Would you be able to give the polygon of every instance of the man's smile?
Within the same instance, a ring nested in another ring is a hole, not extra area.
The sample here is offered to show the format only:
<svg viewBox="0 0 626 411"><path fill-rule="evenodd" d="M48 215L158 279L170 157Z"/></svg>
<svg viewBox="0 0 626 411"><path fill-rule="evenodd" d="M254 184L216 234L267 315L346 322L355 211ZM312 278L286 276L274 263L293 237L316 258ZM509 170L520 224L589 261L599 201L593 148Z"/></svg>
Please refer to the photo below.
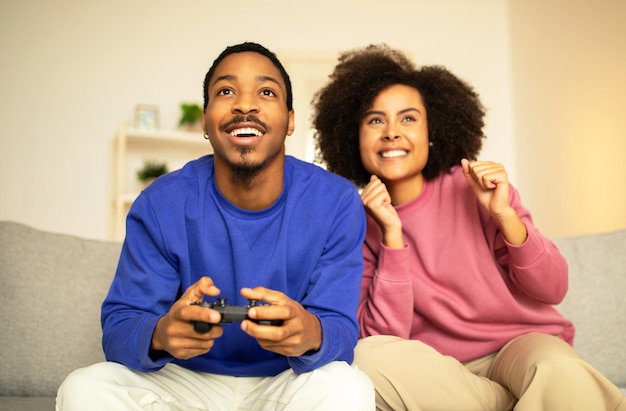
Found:
<svg viewBox="0 0 626 411"><path fill-rule="evenodd" d="M250 137L255 136L260 137L264 135L264 132L263 132L252 127L245 127L243 128L238 128L234 129L229 132L230 135L236 137Z"/></svg>

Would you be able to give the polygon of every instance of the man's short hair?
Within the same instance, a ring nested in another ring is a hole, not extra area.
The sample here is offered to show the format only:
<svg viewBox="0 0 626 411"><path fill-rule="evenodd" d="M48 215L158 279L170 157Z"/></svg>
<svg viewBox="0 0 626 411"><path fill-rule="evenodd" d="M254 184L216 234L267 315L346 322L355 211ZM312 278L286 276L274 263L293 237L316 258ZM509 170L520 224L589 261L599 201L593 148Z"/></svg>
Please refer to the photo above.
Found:
<svg viewBox="0 0 626 411"><path fill-rule="evenodd" d="M226 57L234 53L247 52L254 52L262 55L268 58L279 71L285 84L286 90L286 104L289 111L293 110L293 103L292 88L289 76L281 63L274 53L258 43L250 42L245 42L237 45L230 46L223 50L221 54L216 58L206 75L203 86L204 98L204 109L206 109L208 102L208 89L210 81L219 63Z"/></svg>

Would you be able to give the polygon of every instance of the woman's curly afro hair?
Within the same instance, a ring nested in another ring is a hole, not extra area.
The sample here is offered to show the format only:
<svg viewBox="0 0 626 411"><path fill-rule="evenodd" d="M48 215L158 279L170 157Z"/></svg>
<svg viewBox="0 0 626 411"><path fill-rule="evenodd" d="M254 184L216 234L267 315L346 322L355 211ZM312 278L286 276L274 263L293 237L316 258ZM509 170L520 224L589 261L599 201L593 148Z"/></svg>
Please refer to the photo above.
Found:
<svg viewBox="0 0 626 411"><path fill-rule="evenodd" d="M369 183L370 175L362 165L359 150L359 126L365 112L369 109L380 92L393 85L400 84L415 88L421 95L427 114L429 140L432 144L423 174L426 180L431 180L443 172L447 172L463 158L475 160L482 146L485 111L476 92L466 83L441 66L426 66L418 68L401 52L382 43L348 51L341 54L339 60L326 85L315 94L312 101L313 109L312 123L315 130L316 160L325 163L328 170L345 177L361 187Z"/></svg>

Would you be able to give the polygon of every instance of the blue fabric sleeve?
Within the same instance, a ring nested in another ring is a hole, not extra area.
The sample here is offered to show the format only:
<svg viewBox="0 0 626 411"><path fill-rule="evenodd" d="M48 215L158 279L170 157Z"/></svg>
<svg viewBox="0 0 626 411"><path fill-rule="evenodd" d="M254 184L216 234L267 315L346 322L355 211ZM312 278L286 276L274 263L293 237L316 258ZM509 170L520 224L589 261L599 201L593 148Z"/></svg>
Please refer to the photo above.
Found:
<svg viewBox="0 0 626 411"><path fill-rule="evenodd" d="M162 368L172 357L164 357L155 362L149 356L152 335L158 319L167 312L180 287L176 268L168 259L162 244L158 223L155 219L148 199L141 194L133 205L127 220L127 238L123 245L117 270L108 295L102 306L103 347L107 360L122 363L133 369L144 371L152 371Z"/></svg>
<svg viewBox="0 0 626 411"><path fill-rule="evenodd" d="M322 328L322 344L319 351L313 354L289 358L289 363L294 371L298 373L311 371L331 361L344 361L351 363L353 359L353 350L357 342L359 329L356 317L363 266L362 246L365 233L365 217L359 194L355 191L348 191L344 197L338 200L338 208L333 220L327 222L332 228L323 254L310 282L311 287L302 303L308 310L319 317Z"/></svg>

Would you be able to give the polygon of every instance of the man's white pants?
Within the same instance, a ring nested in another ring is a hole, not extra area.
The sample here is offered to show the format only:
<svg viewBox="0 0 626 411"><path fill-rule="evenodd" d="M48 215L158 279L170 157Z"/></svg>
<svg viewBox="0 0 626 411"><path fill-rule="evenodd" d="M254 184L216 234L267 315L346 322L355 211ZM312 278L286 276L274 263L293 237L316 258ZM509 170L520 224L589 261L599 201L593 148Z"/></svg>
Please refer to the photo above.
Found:
<svg viewBox="0 0 626 411"><path fill-rule="evenodd" d="M201 410L222 411L273 410L295 411L318 410L366 411L375 409L373 385L369 378L356 367L343 362L333 362L309 373L297 374L289 369L273 377L233 377L192 371L170 363L159 371L151 372L134 371L118 363L105 362L96 364L75 371L68 376L58 390L56 411L113 410Z"/></svg>

